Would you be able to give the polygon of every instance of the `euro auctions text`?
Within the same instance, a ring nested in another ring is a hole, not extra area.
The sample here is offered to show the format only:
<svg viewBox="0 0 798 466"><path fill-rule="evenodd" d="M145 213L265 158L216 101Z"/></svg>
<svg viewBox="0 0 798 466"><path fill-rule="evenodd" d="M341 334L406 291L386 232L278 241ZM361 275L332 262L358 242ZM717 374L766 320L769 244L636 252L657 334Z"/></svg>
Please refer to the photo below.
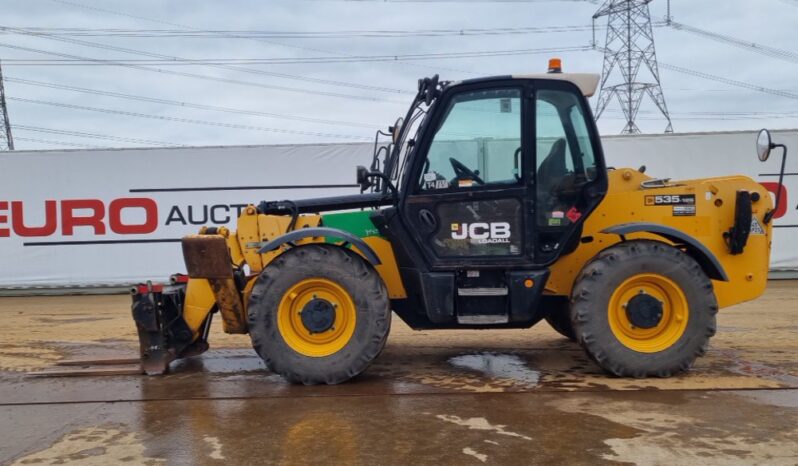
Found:
<svg viewBox="0 0 798 466"><path fill-rule="evenodd" d="M31 237L74 236L78 231L96 236L103 236L108 234L125 235L145 235L155 233L160 226L215 225L225 225L233 223L248 204L191 204L160 206L156 200L148 197L127 197L109 200L93 199L77 199L47 200L34 206L29 202L18 200L8 201L0 199L0 237Z"/></svg>

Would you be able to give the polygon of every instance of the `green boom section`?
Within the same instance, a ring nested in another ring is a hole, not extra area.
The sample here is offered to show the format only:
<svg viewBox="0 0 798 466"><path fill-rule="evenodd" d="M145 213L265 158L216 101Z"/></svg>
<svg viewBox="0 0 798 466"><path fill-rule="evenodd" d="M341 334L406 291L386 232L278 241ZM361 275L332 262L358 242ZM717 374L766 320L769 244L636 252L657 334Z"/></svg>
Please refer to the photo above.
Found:
<svg viewBox="0 0 798 466"><path fill-rule="evenodd" d="M373 211L356 211L350 212L324 214L321 217L321 224L325 227L336 228L353 234L359 237L381 236L378 230L369 217ZM332 238L328 238L327 242L336 242L340 239Z"/></svg>

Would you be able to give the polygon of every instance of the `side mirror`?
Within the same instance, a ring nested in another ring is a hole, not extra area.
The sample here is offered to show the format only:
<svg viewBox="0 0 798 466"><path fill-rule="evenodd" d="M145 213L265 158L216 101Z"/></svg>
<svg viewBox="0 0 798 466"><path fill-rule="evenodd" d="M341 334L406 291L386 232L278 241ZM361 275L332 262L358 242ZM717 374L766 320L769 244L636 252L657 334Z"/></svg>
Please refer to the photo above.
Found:
<svg viewBox="0 0 798 466"><path fill-rule="evenodd" d="M766 129L762 129L759 133L757 137L756 144L757 155L760 161L763 162L767 161L770 155L771 150L774 148L770 132Z"/></svg>
<svg viewBox="0 0 798 466"><path fill-rule="evenodd" d="M357 166L356 171L356 183L360 185L360 186L363 191L369 188L372 184L369 178L369 172L367 168L363 166Z"/></svg>
<svg viewBox="0 0 798 466"><path fill-rule="evenodd" d="M779 179L774 208L765 214L763 220L765 224L769 224L773 218L776 212L780 209L782 200L781 195L783 184L783 179L786 167L787 147L783 144L779 144L773 143L770 132L766 129L763 129L758 133L756 145L758 158L762 162L767 161L773 148L782 148L782 157L781 168L779 174Z"/></svg>

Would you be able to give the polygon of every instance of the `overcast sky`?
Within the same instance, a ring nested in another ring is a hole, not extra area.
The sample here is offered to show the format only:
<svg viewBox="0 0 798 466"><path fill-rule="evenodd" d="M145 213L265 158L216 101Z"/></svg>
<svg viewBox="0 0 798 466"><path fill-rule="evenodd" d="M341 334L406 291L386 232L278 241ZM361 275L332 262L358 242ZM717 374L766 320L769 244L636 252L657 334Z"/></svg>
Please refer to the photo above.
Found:
<svg viewBox="0 0 798 466"><path fill-rule="evenodd" d="M373 138L374 130L385 127L405 111L419 78L437 73L444 79L545 71L548 56L561 56L566 71L601 72L603 54L593 50L556 53L383 62L241 65L270 75L212 66L143 65L150 71L118 66L24 66L13 59L64 59L12 46L89 58L142 60L145 56L23 34L19 29L6 29L0 40L5 86L17 149L54 149L60 145L28 141L34 139L108 147L142 146L159 144L218 145L361 141ZM238 0L168 1L144 0L6 0L0 25L7 28L75 28L141 30L244 30L306 32L396 30L521 28L588 25L599 4L587 1L443 2ZM672 0L673 19L688 26L776 48L785 59L770 57L702 36L662 26L654 28L664 94L677 132L798 128L798 0ZM70 41L83 41L180 58L253 59L394 55L582 47L591 44L590 30L525 34L468 35L425 37L268 38L55 36ZM270 114L252 115L184 107L25 84L21 80ZM772 95L678 72L663 66L672 65L752 85L793 93L792 97ZM642 108L639 124L645 132L663 132L666 123L647 102ZM598 123L603 134L617 134L623 125L617 104L612 104ZM651 19L661 21L665 15L666 0L651 2ZM52 132L79 132L131 139L121 142ZM51 103L128 112L146 117L55 106ZM172 72L220 78L226 82L176 75ZM603 43L605 29L598 29L598 40Z"/></svg>

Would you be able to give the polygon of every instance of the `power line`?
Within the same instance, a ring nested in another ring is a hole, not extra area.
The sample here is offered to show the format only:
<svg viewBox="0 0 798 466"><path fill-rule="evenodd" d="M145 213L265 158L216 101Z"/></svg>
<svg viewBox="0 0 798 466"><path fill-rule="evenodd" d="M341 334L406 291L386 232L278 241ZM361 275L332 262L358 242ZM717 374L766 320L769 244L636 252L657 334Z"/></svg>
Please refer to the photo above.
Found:
<svg viewBox="0 0 798 466"><path fill-rule="evenodd" d="M343 57L268 58L220 58L180 59L176 61L172 59L22 59L6 59L5 63L20 66L93 66L97 65L106 66L134 65L141 66L180 66L203 65L238 64L263 64L274 65L299 64L354 63L440 59L455 59L556 53L581 52L594 50L589 46L574 46L570 47L528 49L490 50L477 51L382 55L366 55Z"/></svg>
<svg viewBox="0 0 798 466"><path fill-rule="evenodd" d="M702 88L672 88L668 87L669 92L700 92L705 93L709 92L724 93L738 93L742 90L738 89L731 89L709 88L700 89ZM792 90L788 89L781 89L788 92L792 92Z"/></svg>
<svg viewBox="0 0 798 466"><path fill-rule="evenodd" d="M340 126L348 126L373 129L374 124L334 120L330 120L308 117L250 110L193 103L129 94L57 84L11 77L6 77L6 81L33 86L78 92L97 95L175 106L185 108L189 108L271 118L275 118Z"/></svg>
<svg viewBox="0 0 798 466"><path fill-rule="evenodd" d="M52 134L64 135L97 139L111 140L115 141L136 143L161 146L179 147L183 147L185 145L144 139L131 138L93 133L82 132L69 130L63 130L33 126L14 124L13 128L22 130Z"/></svg>
<svg viewBox="0 0 798 466"><path fill-rule="evenodd" d="M686 111L684 112L672 112L673 115L688 115L711 116L738 116L742 117L751 116L760 116L778 118L789 118L793 116L798 116L798 112L794 111L783 112L745 111ZM641 110L639 114L655 114L655 112L643 110ZM621 111L608 108L607 113L617 113Z"/></svg>
<svg viewBox="0 0 798 466"><path fill-rule="evenodd" d="M671 115L673 120L722 121L766 120L793 120L798 119L798 112L776 112L772 113L751 111L753 112L672 112ZM638 119L645 120L653 120L657 119L654 113L649 111L642 111L638 113L646 115ZM614 111L612 116L608 116L607 119L622 119L622 115L616 115Z"/></svg>
<svg viewBox="0 0 798 466"><path fill-rule="evenodd" d="M589 3L594 4L598 3L598 0L307 0L307 1L330 2L350 2L373 3L490 3L555 3L559 2L578 3Z"/></svg>
<svg viewBox="0 0 798 466"><path fill-rule="evenodd" d="M162 24L192 30L198 29L193 27L185 25L134 14L126 13L108 9L91 6L67 0L50 0L53 2L91 10L98 11L108 14L117 15ZM260 38L253 38L252 40L277 46L317 52L341 56L347 56L347 54L341 52L328 50L314 47L300 46L293 44L288 44ZM453 68L437 67L436 71L442 70L460 72L470 74L476 74L470 71ZM405 63L406 66L412 66L426 68L428 67L411 63Z"/></svg>
<svg viewBox="0 0 798 466"><path fill-rule="evenodd" d="M697 77L751 90L763 93L794 99L798 99L798 93L782 90L769 88L741 81L734 80L678 66L659 62L659 66L662 68Z"/></svg>
<svg viewBox="0 0 798 466"><path fill-rule="evenodd" d="M214 106L181 101L177 101L159 98L86 88L46 82L17 78L5 75L4 80L9 82L39 87L56 89L111 97L180 107L222 112L227 113L300 121L338 126L347 126L351 127L373 129L374 125L370 123L322 119L311 117L258 111L238 108ZM669 91L702 92L739 92L739 89L706 89L684 88L669 88ZM614 112L614 109L607 109L606 112ZM646 113L644 110L639 113Z"/></svg>
<svg viewBox="0 0 798 466"><path fill-rule="evenodd" d="M329 31L281 31L259 30L195 30L173 29L120 29L98 28L63 28L29 27L19 28L37 34L41 33L63 37L114 37L137 38L196 38L229 39L283 38L298 39L380 38L426 37L459 36L516 35L591 31L592 25L566 25L560 26L484 28L438 29L394 30L351 30Z"/></svg>
<svg viewBox="0 0 798 466"><path fill-rule="evenodd" d="M0 31L6 31L50 40L63 42L82 46L107 50L165 60L172 63L189 61L186 58L115 46L94 42L70 38L60 37L52 34L33 32L22 28L0 27ZM355 83L318 78L307 77L298 75L231 66L224 64L216 64L210 63L206 66L238 72L243 72L276 77L344 87L393 93L405 93L401 90L361 83ZM309 93L313 93L313 90L305 90Z"/></svg>
<svg viewBox="0 0 798 466"><path fill-rule="evenodd" d="M32 142L52 145L61 146L65 146L83 148L106 148L106 146L101 146L82 143L75 143L55 140L38 138L20 137L15 138L20 141Z"/></svg>
<svg viewBox="0 0 798 466"><path fill-rule="evenodd" d="M7 98L14 101L72 109L90 111L108 114L114 114L149 119L210 126L244 130L261 131L285 134L293 134L320 137L356 140L371 140L371 137L331 133L275 128L252 125L248 125L193 119L139 113L121 110L85 106L33 99L29 99L16 97Z"/></svg>
<svg viewBox="0 0 798 466"><path fill-rule="evenodd" d="M713 117L707 116L702 117L700 116L680 116L673 114L671 119L681 121L738 121L761 120L793 120L793 118L775 118L760 116L736 117L727 117L717 116ZM655 117L647 116L638 118L641 120L653 121L659 119ZM617 120L622 120L624 117L617 116L613 117L608 117L608 119Z"/></svg>
<svg viewBox="0 0 798 466"><path fill-rule="evenodd" d="M108 61L109 65L116 63L117 66L158 73L204 80L276 90L306 94L310 94L358 100L386 102L404 104L404 102L370 96L365 96L313 90L274 85L206 75L143 66L118 62L111 60L98 59L31 48L9 44L0 43L0 47L66 58L78 60L95 61Z"/></svg>
<svg viewBox="0 0 798 466"><path fill-rule="evenodd" d="M728 35L716 33L673 21L669 24L672 28L706 38L751 51L768 57L775 58L794 63L798 63L798 53L761 44L741 39Z"/></svg>

